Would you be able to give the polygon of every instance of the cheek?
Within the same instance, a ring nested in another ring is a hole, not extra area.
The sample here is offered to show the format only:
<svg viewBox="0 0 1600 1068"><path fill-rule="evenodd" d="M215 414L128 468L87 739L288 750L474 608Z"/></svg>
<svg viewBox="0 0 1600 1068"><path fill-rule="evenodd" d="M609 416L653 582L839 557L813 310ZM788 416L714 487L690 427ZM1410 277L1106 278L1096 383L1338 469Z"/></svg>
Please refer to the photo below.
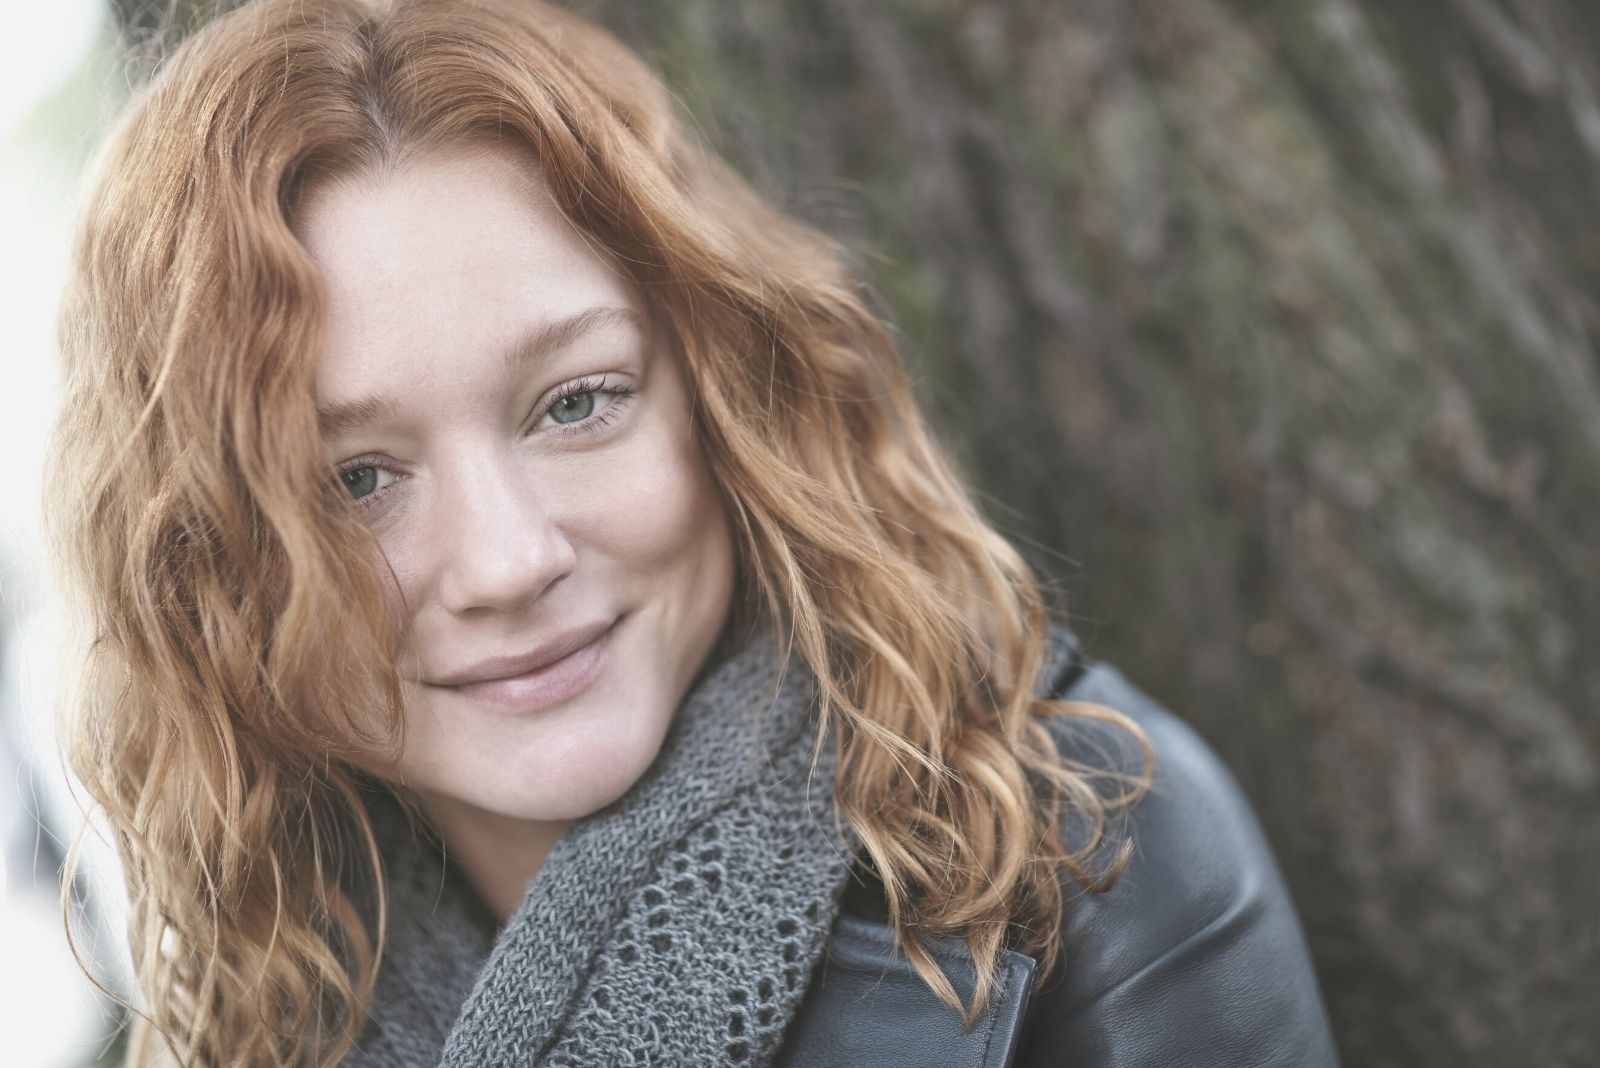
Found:
<svg viewBox="0 0 1600 1068"><path fill-rule="evenodd" d="M379 582L384 590L388 619L402 659L402 667L414 672L416 651L411 646L410 636L414 626L414 613L423 596L423 578L418 572L418 547L407 543L404 538L382 538L373 565Z"/></svg>
<svg viewBox="0 0 1600 1068"><path fill-rule="evenodd" d="M607 554L632 571L642 575L693 582L713 579L731 565L731 543L726 515L708 467L695 440L685 433L642 435L626 460L612 468L607 492L612 502L606 531L597 537L605 543Z"/></svg>

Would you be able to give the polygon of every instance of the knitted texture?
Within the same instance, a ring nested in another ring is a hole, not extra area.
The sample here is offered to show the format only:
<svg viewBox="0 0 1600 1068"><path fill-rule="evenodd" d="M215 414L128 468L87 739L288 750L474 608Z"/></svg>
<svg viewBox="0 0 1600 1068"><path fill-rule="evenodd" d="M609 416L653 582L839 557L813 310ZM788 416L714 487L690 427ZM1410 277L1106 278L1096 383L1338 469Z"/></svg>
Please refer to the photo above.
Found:
<svg viewBox="0 0 1600 1068"><path fill-rule="evenodd" d="M375 812L389 882L390 928L374 1001L360 1041L343 1064L361 1068L770 1064L824 948L848 873L853 840L837 825L832 786L837 753L825 745L813 780L809 763L817 732L815 678L797 657L778 676L783 657L771 635L759 630L730 656L704 672L678 711L655 763L622 799L575 824L559 839L510 920L498 933L463 878L439 858L439 848L406 833L402 821Z"/></svg>

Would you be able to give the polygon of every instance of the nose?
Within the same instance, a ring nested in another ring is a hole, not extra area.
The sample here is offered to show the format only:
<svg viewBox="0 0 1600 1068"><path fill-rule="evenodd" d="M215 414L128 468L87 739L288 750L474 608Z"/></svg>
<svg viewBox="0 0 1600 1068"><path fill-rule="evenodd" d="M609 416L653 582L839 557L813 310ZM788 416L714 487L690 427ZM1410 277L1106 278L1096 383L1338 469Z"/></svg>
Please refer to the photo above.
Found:
<svg viewBox="0 0 1600 1068"><path fill-rule="evenodd" d="M451 478L452 488L439 496L439 595L444 608L455 615L481 610L518 611L534 602L551 586L574 570L576 551L529 477L510 462L475 463L472 476Z"/></svg>

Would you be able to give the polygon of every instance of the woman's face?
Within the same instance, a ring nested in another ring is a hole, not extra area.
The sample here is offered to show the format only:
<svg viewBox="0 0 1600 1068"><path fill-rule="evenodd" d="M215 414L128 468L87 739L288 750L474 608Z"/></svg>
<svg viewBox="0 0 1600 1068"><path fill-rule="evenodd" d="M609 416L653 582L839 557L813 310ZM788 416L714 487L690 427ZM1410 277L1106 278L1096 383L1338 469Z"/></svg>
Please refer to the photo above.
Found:
<svg viewBox="0 0 1600 1068"><path fill-rule="evenodd" d="M640 295L625 276L560 215L528 155L498 147L433 151L382 175L335 183L314 192L297 221L299 235L322 271L327 297L325 345L315 377L319 414L342 484L375 532L394 576L402 633L407 736L398 774L427 804L519 820L571 820L623 795L654 759L670 721L728 618L734 580L732 540L724 511L694 430L688 382L674 352L651 330Z"/></svg>

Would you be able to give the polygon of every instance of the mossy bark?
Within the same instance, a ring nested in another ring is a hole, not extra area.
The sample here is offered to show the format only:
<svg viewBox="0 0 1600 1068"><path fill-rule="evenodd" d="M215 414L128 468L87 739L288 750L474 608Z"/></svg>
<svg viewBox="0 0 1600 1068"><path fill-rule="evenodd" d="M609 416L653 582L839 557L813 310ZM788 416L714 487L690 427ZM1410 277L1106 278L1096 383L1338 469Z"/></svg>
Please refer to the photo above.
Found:
<svg viewBox="0 0 1600 1068"><path fill-rule="evenodd" d="M1095 652L1114 660L1201 729L1234 768L1260 811L1303 913L1346 1062L1359 1065L1591 1064L1600 1049L1600 816L1600 661L1587 646L1600 631L1600 368L1594 346L1600 261L1600 14L1561 0L1465 0L1424 6L1373 0L896 2L591 3L580 4L659 62L706 133L779 200L849 242L884 300L939 423L1006 529L1023 541Z"/></svg>

